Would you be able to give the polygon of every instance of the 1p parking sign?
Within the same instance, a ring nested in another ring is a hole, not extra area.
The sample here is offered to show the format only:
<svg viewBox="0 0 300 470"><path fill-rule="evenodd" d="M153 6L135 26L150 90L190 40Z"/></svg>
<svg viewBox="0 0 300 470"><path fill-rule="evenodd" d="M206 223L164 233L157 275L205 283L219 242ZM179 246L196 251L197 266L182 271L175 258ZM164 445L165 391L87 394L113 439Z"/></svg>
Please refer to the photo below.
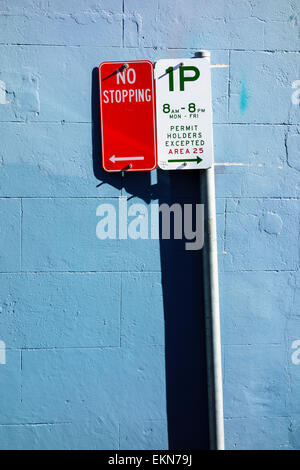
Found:
<svg viewBox="0 0 300 470"><path fill-rule="evenodd" d="M156 98L158 166L166 170L189 169L206 169L212 167L213 156L212 110L211 101L211 85L210 62L205 58L193 59L164 59L157 62L155 68Z"/></svg>

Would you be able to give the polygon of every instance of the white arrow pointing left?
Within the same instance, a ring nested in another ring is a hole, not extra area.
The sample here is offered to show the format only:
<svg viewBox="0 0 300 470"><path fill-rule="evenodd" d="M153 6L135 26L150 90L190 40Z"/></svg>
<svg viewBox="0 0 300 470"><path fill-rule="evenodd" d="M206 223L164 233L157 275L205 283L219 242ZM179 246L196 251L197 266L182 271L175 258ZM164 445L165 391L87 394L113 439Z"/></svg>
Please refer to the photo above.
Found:
<svg viewBox="0 0 300 470"><path fill-rule="evenodd" d="M122 157L116 157L114 154L113 156L108 159L114 163L117 161L140 160L144 160L144 156Z"/></svg>

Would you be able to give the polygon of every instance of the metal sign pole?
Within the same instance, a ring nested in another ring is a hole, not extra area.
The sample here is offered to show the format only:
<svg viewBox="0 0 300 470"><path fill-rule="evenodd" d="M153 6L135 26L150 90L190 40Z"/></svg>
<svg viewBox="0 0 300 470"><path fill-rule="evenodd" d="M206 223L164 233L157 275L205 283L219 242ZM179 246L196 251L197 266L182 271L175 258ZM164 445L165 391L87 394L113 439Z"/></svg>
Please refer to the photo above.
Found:
<svg viewBox="0 0 300 470"><path fill-rule="evenodd" d="M222 369L221 346L221 340L219 302L218 265L215 196L214 168L213 167L204 171L203 195L206 209L206 238L204 246L204 260L205 306L206 340L207 354L208 382L209 417L210 423L210 438L211 448L219 450L224 450L224 428L223 405Z"/></svg>
<svg viewBox="0 0 300 470"><path fill-rule="evenodd" d="M215 192L214 163L211 168L204 170L204 172L201 186L202 190L202 199L205 205L206 221L206 233L207 235L204 246L204 254L205 306L206 334L207 360L208 374L208 390L209 410L210 432L210 445L212 449L224 450L225 446L224 437L223 392L222 377L221 338L219 300L218 261ZM206 58L210 61L210 51L201 51L201 56Z"/></svg>

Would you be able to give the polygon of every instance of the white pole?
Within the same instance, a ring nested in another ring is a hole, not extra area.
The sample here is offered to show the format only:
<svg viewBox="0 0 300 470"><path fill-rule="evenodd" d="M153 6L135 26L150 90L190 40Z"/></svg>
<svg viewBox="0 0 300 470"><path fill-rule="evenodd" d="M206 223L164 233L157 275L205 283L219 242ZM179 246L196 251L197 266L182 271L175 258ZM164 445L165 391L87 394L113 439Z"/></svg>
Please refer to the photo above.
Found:
<svg viewBox="0 0 300 470"><path fill-rule="evenodd" d="M211 168L204 171L204 181L202 181L202 195L205 204L206 222L206 231L207 235L204 246L205 312L206 326L208 376L209 422L210 420L210 444L211 448L219 450L224 450L225 446L224 437L223 393L222 374L221 337L219 299L218 264L217 241L215 190L214 163ZM210 51L201 51L201 56L206 58L210 62Z"/></svg>

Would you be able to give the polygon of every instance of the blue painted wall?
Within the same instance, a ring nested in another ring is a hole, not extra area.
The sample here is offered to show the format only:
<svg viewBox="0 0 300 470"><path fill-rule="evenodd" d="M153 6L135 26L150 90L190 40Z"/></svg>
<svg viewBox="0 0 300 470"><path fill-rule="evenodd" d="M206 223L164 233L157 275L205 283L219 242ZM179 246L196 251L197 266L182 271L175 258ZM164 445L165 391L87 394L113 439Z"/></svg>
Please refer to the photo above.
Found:
<svg viewBox="0 0 300 470"><path fill-rule="evenodd" d="M133 449L207 447L207 408L202 289L200 276L201 255L185 251L183 243L154 240L99 241L96 236L96 209L101 202L118 203L118 196L128 197L128 202L198 202L200 181L198 174L157 172L145 175L110 175L102 173L99 163L99 120L95 69L103 60L150 59L193 56L200 49L212 50L212 72L222 327L226 448L300 448L300 390L299 249L299 195L300 111L296 81L300 79L299 40L300 0L215 0L149 0L0 0L0 340L6 343L6 364L0 364L0 448L86 448Z"/></svg>

